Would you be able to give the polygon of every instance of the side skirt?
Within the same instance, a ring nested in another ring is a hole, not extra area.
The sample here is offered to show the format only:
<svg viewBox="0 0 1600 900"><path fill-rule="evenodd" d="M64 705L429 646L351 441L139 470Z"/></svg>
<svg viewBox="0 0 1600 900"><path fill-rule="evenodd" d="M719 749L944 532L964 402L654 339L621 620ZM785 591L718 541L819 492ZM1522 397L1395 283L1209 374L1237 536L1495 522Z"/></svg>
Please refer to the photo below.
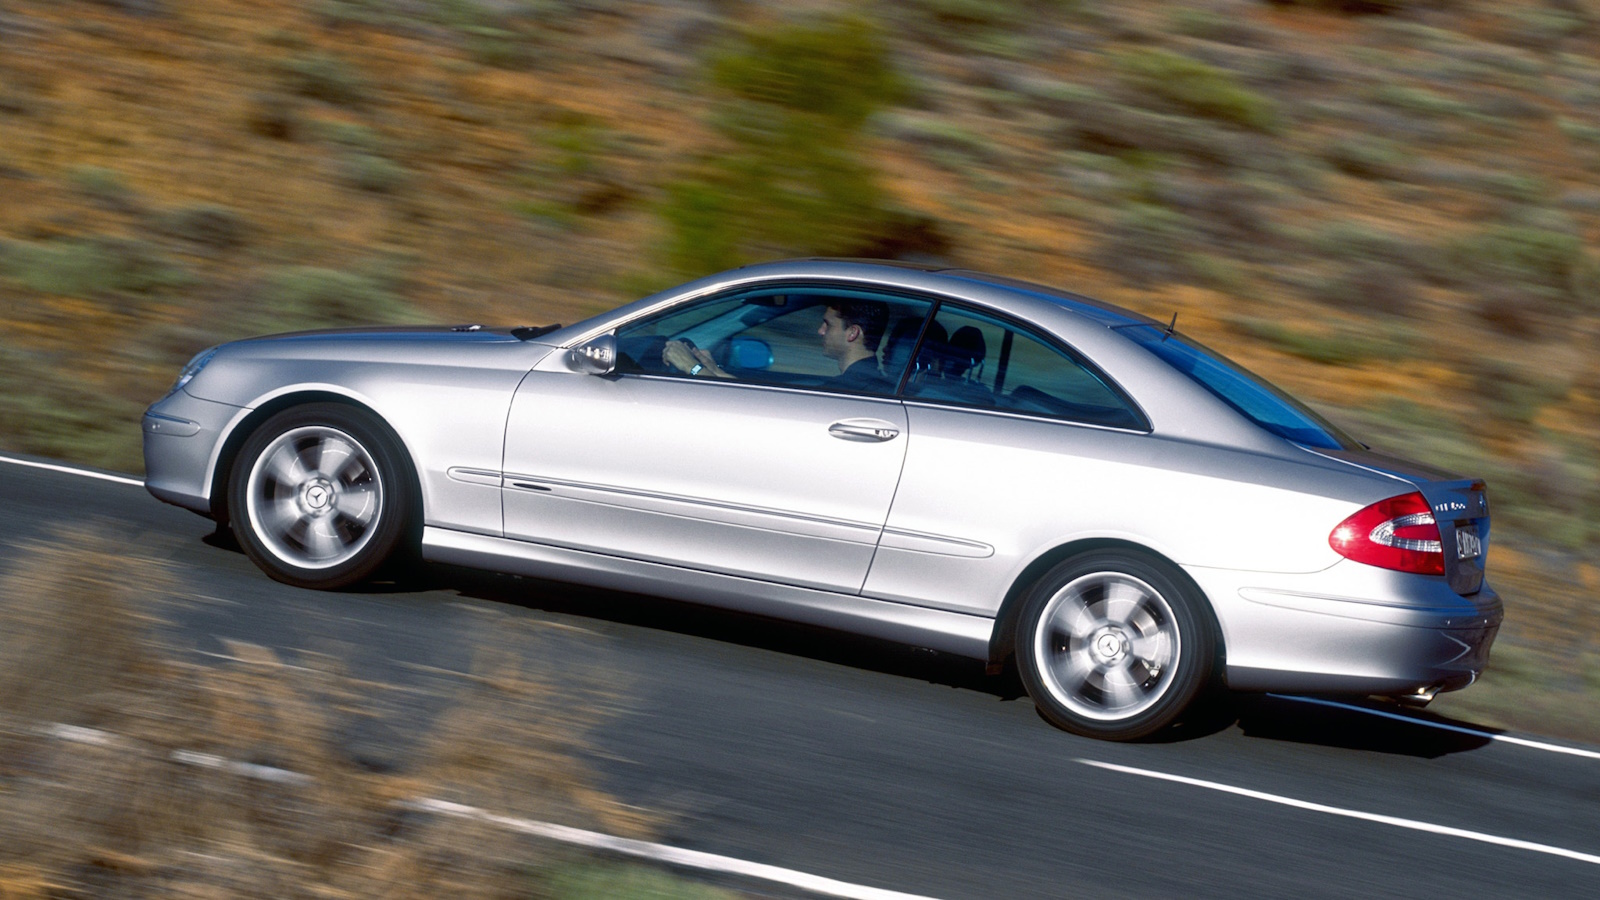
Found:
<svg viewBox="0 0 1600 900"><path fill-rule="evenodd" d="M652 595L746 612L869 636L986 661L995 620L989 618L731 576L429 526L423 531L422 554L429 561Z"/></svg>

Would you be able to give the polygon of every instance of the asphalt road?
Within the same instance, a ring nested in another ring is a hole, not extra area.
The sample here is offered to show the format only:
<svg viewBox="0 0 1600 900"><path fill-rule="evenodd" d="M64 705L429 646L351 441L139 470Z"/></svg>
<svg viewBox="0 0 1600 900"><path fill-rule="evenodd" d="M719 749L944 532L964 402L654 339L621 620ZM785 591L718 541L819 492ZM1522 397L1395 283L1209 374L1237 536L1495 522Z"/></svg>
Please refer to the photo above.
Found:
<svg viewBox="0 0 1600 900"><path fill-rule="evenodd" d="M637 597L441 569L425 584L357 593L316 594L271 582L227 544L208 540L210 522L154 501L140 487L0 463L0 566L10 566L20 540L47 535L57 525L95 519L120 540L164 559L196 600L176 618L179 637L200 653L225 653L225 639L340 654L354 673L401 686L387 721L358 741L360 752L397 765L429 710L428 679L468 668L487 613L572 626L542 631L540 652L561 658L562 671L604 674L617 706L596 735L593 763L613 796L666 814L659 841L867 885L943 898L1184 897L1600 897L1600 858L1579 859L1503 842L1508 839L1600 857L1600 758L1574 756L1288 700L1260 699L1164 742L1120 746L1070 736L1045 724L1009 678L985 678L979 665L911 649Z"/></svg>

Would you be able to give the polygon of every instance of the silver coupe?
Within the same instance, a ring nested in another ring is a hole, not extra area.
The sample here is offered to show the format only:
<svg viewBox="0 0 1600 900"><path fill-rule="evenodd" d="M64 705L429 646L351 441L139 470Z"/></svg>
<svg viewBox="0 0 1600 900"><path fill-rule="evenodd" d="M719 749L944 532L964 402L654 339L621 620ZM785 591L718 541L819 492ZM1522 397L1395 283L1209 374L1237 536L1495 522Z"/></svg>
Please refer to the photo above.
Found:
<svg viewBox="0 0 1600 900"><path fill-rule="evenodd" d="M995 673L1010 659L1044 717L1072 732L1108 739L1138 739L1172 726L1206 689L1383 695L1414 704L1472 683L1485 665L1503 608L1483 574L1490 520L1484 483L1376 454L1291 397L1164 322L1053 288L957 269L833 259L762 264L710 276L570 326L379 328L287 334L228 343L202 351L142 420L149 492L218 520L271 578L325 590L369 579L397 560L416 558L658 595L870 635L987 661Z"/></svg>

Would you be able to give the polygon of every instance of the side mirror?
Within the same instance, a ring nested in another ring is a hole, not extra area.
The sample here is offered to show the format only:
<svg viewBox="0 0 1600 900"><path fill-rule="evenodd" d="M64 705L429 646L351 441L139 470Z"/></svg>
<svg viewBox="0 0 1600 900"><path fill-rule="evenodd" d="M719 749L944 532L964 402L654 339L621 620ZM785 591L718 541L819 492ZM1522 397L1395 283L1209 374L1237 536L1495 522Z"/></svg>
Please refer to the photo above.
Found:
<svg viewBox="0 0 1600 900"><path fill-rule="evenodd" d="M616 340L614 335L606 333L568 351L568 367L575 372L592 375L604 375L612 373L616 367Z"/></svg>

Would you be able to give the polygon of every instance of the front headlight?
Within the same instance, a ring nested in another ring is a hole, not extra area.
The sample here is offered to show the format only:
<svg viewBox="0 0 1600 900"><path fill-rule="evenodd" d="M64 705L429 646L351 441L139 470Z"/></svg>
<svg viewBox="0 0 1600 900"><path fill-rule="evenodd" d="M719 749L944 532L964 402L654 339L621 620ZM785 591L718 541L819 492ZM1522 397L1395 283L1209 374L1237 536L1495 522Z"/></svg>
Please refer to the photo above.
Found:
<svg viewBox="0 0 1600 900"><path fill-rule="evenodd" d="M219 346L213 346L197 354L185 365L173 386L169 391L169 395L183 388L205 367L218 351Z"/></svg>

